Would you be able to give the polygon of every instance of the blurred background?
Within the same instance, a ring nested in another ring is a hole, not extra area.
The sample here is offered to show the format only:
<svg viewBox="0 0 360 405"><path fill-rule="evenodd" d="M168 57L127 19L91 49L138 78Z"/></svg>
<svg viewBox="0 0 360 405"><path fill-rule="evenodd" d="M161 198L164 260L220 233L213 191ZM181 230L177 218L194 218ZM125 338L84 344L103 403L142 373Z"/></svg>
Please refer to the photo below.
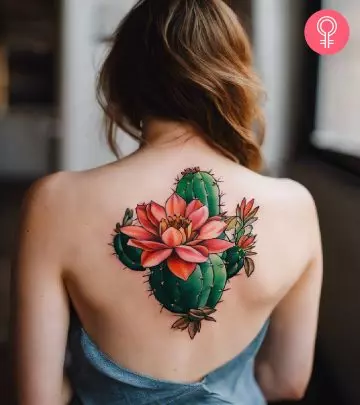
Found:
<svg viewBox="0 0 360 405"><path fill-rule="evenodd" d="M256 67L269 94L265 109L268 127L264 151L267 173L274 176L286 176L301 182L312 192L318 207L324 247L325 273L314 373L307 395L302 403L307 405L322 404L360 405L360 302L358 290L360 284L359 231L360 225L360 138L359 129L360 97L360 2L356 0L232 0L232 5L249 31L254 46ZM58 170L82 170L114 160L104 141L101 114L95 100L95 76L107 47L103 43L132 4L133 0L0 0L0 405L7 405L6 395L8 368L6 361L8 344L10 261L16 246L15 237L20 205L25 191L35 179ZM347 47L335 56L319 57L306 46L303 33L307 17L321 8L332 8L345 15L351 26L351 38ZM136 144L125 135L120 133L119 146L125 154L135 150Z"/></svg>

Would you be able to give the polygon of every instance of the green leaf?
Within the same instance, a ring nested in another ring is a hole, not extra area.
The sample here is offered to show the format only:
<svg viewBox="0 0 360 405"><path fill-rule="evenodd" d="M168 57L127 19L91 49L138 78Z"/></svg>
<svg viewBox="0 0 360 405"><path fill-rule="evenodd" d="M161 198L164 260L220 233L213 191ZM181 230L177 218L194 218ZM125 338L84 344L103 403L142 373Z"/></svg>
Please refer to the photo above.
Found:
<svg viewBox="0 0 360 405"><path fill-rule="evenodd" d="M226 221L227 225L226 231L232 230L236 228L236 226L238 223L238 218L236 217L231 217Z"/></svg>
<svg viewBox="0 0 360 405"><path fill-rule="evenodd" d="M239 226L239 227L236 231L236 243L240 238L240 237L244 235L245 233L245 228Z"/></svg>

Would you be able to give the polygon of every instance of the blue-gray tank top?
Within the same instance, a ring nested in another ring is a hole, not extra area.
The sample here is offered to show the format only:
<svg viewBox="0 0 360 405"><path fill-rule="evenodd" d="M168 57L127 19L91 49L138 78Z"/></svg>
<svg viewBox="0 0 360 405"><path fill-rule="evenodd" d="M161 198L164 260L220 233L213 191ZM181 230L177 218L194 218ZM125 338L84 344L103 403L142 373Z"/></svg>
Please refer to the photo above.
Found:
<svg viewBox="0 0 360 405"><path fill-rule="evenodd" d="M67 372L76 397L70 405L224 405L264 405L266 402L254 378L254 359L265 337L269 322L265 324L260 332L252 342L235 358L206 376L201 382L187 384L164 381L141 375L128 370L115 363L99 349L87 334L75 315L71 322L68 343L68 351Z"/></svg>

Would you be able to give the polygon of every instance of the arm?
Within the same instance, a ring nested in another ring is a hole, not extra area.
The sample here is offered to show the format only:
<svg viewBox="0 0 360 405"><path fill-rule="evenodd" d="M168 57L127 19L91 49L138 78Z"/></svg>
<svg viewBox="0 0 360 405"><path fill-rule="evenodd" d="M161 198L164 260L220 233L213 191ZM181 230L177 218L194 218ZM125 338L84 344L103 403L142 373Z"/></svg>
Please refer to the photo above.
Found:
<svg viewBox="0 0 360 405"><path fill-rule="evenodd" d="M13 270L12 289L12 338L15 372L15 381L17 400L18 405L63 405L63 379L64 361L69 318L67 296L61 277L61 258L64 251L61 220L63 220L58 190L63 175L55 175L40 181L31 188L25 200L20 231L19 243Z"/></svg>
<svg viewBox="0 0 360 405"><path fill-rule="evenodd" d="M322 250L316 210L310 196L311 204L307 203L309 220L307 222L310 235L307 231L308 242L304 242L313 248L310 254L308 265L298 281L273 312L269 332L257 359L256 372L258 381L268 401L291 399L301 399L305 393L311 374L313 364L314 350L317 327L320 296L322 281Z"/></svg>

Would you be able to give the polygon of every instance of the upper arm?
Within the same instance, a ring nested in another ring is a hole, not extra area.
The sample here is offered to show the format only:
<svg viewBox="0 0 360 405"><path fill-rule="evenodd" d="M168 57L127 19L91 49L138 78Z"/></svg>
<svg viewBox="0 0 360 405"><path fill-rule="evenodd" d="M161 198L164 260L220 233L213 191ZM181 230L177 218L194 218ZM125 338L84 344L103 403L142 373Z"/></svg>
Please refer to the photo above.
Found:
<svg viewBox="0 0 360 405"><path fill-rule="evenodd" d="M309 256L301 276L293 287L277 306L272 315L270 328L262 351L259 357L259 368L262 364L271 374L272 384L284 385L284 391L302 394L308 383L312 369L317 328L322 279L322 256L321 241L316 210L313 200L309 193L301 189L301 218L306 217L306 222L301 226L303 230L303 242L308 248Z"/></svg>
<svg viewBox="0 0 360 405"><path fill-rule="evenodd" d="M15 367L16 391L19 405L35 405L60 404L63 379L63 370L69 317L66 291L62 283L61 270L61 259L64 249L63 240L62 213L59 209L58 190L61 175L55 175L35 183L28 193L24 203L20 232L13 269L12 292L13 305L12 310L12 336Z"/></svg>

